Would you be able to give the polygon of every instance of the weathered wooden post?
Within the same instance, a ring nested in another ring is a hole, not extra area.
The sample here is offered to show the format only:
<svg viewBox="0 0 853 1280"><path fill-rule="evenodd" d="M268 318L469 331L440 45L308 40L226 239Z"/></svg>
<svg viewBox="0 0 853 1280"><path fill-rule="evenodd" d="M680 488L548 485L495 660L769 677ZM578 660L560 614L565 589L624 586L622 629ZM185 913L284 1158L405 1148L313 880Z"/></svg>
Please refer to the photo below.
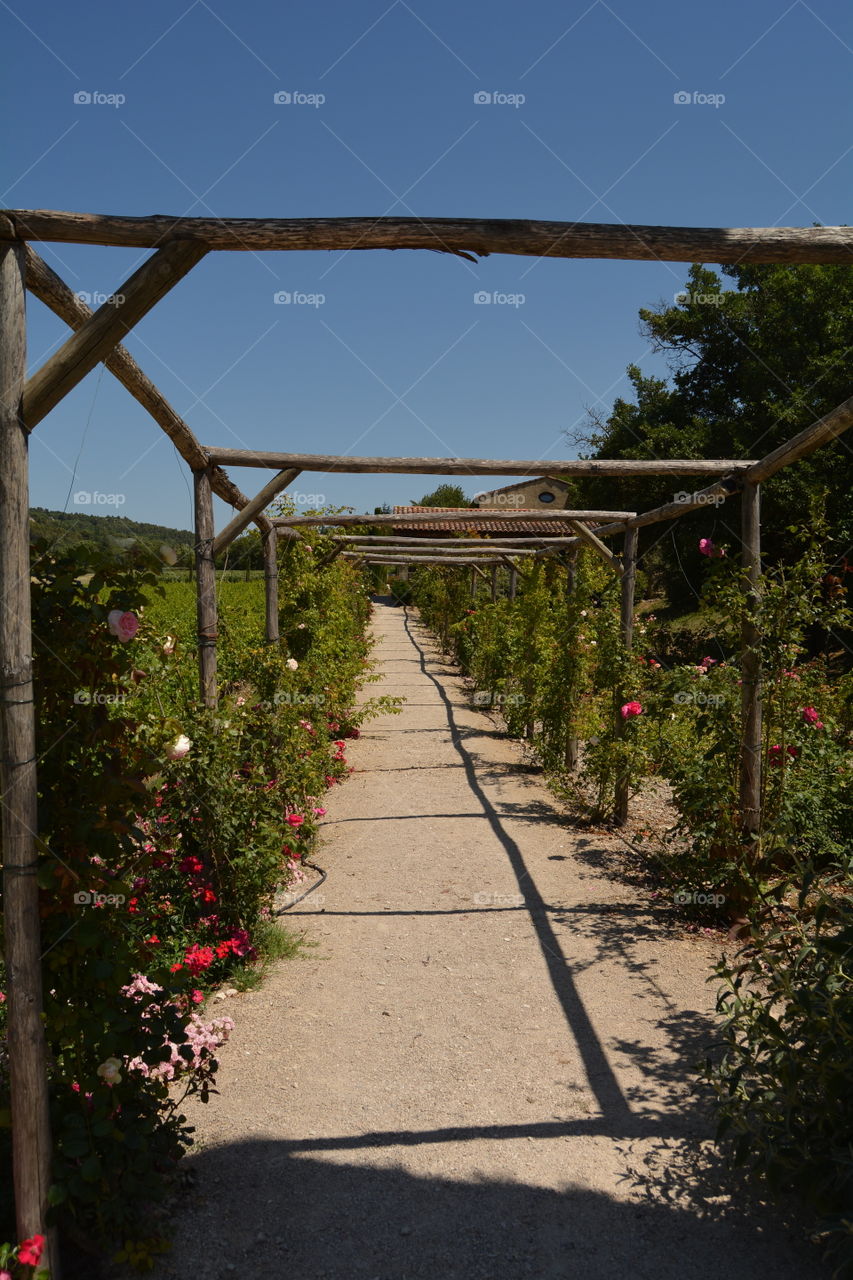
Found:
<svg viewBox="0 0 853 1280"><path fill-rule="evenodd" d="M492 603L495 603L497 599L497 575L498 569L497 565L493 565L491 569L491 599Z"/></svg>
<svg viewBox="0 0 853 1280"><path fill-rule="evenodd" d="M265 581L265 605L266 641L272 643L279 641L278 589L278 565L277 556L278 532L274 525L262 535Z"/></svg>
<svg viewBox="0 0 853 1280"><path fill-rule="evenodd" d="M473 565L471 568L470 585L470 598L473 602L476 596L476 569Z"/></svg>
<svg viewBox="0 0 853 1280"><path fill-rule="evenodd" d="M761 572L760 555L760 486L756 483L746 483L742 495L742 561L746 579L746 605L742 630L742 677L741 692L742 732L739 797L739 816L741 832L745 841L752 842L760 833L761 815L762 762L762 689L761 684L760 633L755 614L759 600Z"/></svg>
<svg viewBox="0 0 853 1280"><path fill-rule="evenodd" d="M217 612L215 565L213 550L214 534L214 520L210 468L194 470L195 527L196 539L195 556L196 570L198 659L201 697L206 707L214 709L217 705L216 666Z"/></svg>
<svg viewBox="0 0 853 1280"><path fill-rule="evenodd" d="M633 646L633 619L638 539L638 529L634 527L625 530L622 563L620 622L620 635L624 651L630 656ZM616 781L614 809L614 819L617 825L624 825L628 816L629 776L626 768L620 768ZM621 706L626 692L624 687L621 691L617 690L616 713L617 736L623 740L628 729L627 722L621 715Z"/></svg>
<svg viewBox="0 0 853 1280"><path fill-rule="evenodd" d="M566 565L566 592L568 597L572 596L576 589L577 565L579 549L574 547L568 554ZM564 762L567 770L572 771L577 768L579 753L579 738L571 733L566 739Z"/></svg>
<svg viewBox="0 0 853 1280"><path fill-rule="evenodd" d="M45 1037L41 1011L43 1002L36 846L37 812L36 747L32 673L29 531L28 442L22 414L22 394L26 370L25 251L22 243L0 243L0 602L0 775L5 944L8 997L8 1037L14 1186L17 1236L20 1241L36 1233L47 1234L47 1251L42 1261L57 1278L59 1264L54 1235L44 1230L51 1165Z"/></svg>
<svg viewBox="0 0 853 1280"><path fill-rule="evenodd" d="M515 600L517 592L517 583L518 573L516 564L514 562L510 564L509 577L509 600Z"/></svg>

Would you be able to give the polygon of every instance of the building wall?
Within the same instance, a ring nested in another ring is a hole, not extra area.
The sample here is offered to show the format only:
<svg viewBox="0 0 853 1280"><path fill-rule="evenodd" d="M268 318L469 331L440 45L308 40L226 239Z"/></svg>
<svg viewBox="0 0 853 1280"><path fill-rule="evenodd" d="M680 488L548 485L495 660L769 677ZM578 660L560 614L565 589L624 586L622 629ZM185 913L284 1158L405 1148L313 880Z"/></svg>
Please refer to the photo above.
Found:
<svg viewBox="0 0 853 1280"><path fill-rule="evenodd" d="M549 508L556 509L565 508L568 487L559 481L538 478L530 481L517 484L487 493L476 495L473 500L481 508L493 507L508 510L515 508L522 509ZM552 501L542 497L543 494L551 495Z"/></svg>

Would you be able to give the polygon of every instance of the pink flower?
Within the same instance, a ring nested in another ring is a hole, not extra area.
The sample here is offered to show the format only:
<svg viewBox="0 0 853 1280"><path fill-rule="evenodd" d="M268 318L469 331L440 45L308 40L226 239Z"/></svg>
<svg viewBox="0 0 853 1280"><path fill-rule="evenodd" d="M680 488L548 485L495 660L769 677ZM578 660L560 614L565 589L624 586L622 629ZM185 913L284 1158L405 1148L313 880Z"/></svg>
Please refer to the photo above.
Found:
<svg viewBox="0 0 853 1280"><path fill-rule="evenodd" d="M713 558L718 558L725 555L724 549L717 549L712 539L706 538L701 538L698 545L700 554Z"/></svg>
<svg viewBox="0 0 853 1280"><path fill-rule="evenodd" d="M313 808L312 813L313 811L314 816L319 817L325 816L328 811L324 808L320 807L318 808Z"/></svg>
<svg viewBox="0 0 853 1280"><path fill-rule="evenodd" d="M113 610L108 615L107 621L110 632L124 642L134 638L139 628L139 622L137 616L131 612L123 612L119 610Z"/></svg>
<svg viewBox="0 0 853 1280"><path fill-rule="evenodd" d="M198 989L193 989L191 993L191 999L194 1004L198 1004L203 1002L204 998L202 991Z"/></svg>
<svg viewBox="0 0 853 1280"><path fill-rule="evenodd" d="M626 720L641 715L643 711L642 705L636 701L625 703L620 709L620 715Z"/></svg>
<svg viewBox="0 0 853 1280"><path fill-rule="evenodd" d="M818 729L824 728L824 724L820 719L818 713L814 707L804 707L802 711L803 720L807 723Z"/></svg>
<svg viewBox="0 0 853 1280"><path fill-rule="evenodd" d="M305 820L303 816L296 814L289 814L287 817L287 821L292 827L297 828L303 824Z"/></svg>

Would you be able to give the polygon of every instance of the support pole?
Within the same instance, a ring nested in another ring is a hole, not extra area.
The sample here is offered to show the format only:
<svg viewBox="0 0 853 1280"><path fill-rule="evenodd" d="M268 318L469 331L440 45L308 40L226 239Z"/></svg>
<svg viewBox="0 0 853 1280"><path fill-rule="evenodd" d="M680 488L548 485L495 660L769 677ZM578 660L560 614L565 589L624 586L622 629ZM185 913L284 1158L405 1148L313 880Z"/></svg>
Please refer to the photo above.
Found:
<svg viewBox="0 0 853 1280"><path fill-rule="evenodd" d="M205 707L215 708L217 704L216 667L217 612L215 566L213 552L214 522L210 468L194 471L195 524L196 542L195 552L196 567L198 659L201 697Z"/></svg>
<svg viewBox="0 0 853 1280"><path fill-rule="evenodd" d="M270 644L279 642L278 587L278 571L277 552L278 534L274 527L262 536L265 582L265 607L266 639Z"/></svg>
<svg viewBox="0 0 853 1280"><path fill-rule="evenodd" d="M469 595L471 600L474 600L476 596L476 567L472 565L471 568L470 582Z"/></svg>
<svg viewBox="0 0 853 1280"><path fill-rule="evenodd" d="M746 577L746 607L742 631L742 682L741 689L742 733L739 798L740 827L744 841L750 841L760 833L762 772L761 756L762 734L762 699L760 654L759 650L760 634L755 615L759 599L761 573L760 554L760 487L756 482L745 485L742 497L742 562Z"/></svg>
<svg viewBox="0 0 853 1280"><path fill-rule="evenodd" d="M515 600L517 592L518 571L515 563L511 563L510 567L509 582L509 598L511 601Z"/></svg>
<svg viewBox="0 0 853 1280"><path fill-rule="evenodd" d="M633 650L633 623L638 534L637 528L626 530L624 541L622 563L620 621L620 633L623 649L628 656ZM617 775L614 806L614 819L617 825L623 826L628 819L629 776L626 768L620 768ZM625 690L617 691L616 724L618 737L624 740L628 727L627 722L622 718L620 710Z"/></svg>
<svg viewBox="0 0 853 1280"><path fill-rule="evenodd" d="M491 599L492 603L495 603L497 599L497 579L498 569L497 565L493 565L491 569Z"/></svg>
<svg viewBox="0 0 853 1280"><path fill-rule="evenodd" d="M25 264L23 244L6 242L0 245L0 602L0 744L0 791L2 795L2 847L6 965L8 993L8 1048L11 1100L13 1171L17 1236L20 1241L36 1233L44 1234L51 1163L45 1037L42 1016L43 1003L36 839L37 813L36 746L33 697L29 541L28 445L22 410L26 355ZM42 1264L59 1274L55 1240L50 1234Z"/></svg>
<svg viewBox="0 0 853 1280"><path fill-rule="evenodd" d="M571 733L566 739L564 760L566 769L571 772L577 768L579 756L579 738ZM574 594L576 587L578 549L574 548L567 556L566 571L566 594L570 597Z"/></svg>

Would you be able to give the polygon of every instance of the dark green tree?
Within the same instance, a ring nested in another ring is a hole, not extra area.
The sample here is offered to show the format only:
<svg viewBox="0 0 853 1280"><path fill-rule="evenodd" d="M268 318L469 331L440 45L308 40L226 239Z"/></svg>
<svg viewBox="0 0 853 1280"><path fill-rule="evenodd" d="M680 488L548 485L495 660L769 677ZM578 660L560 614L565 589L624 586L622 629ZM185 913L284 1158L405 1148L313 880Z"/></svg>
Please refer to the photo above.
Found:
<svg viewBox="0 0 853 1280"><path fill-rule="evenodd" d="M425 495L421 499L412 501L412 505L439 507L468 508L472 506L471 500L466 497L461 486L448 483L442 483L432 492Z"/></svg>

